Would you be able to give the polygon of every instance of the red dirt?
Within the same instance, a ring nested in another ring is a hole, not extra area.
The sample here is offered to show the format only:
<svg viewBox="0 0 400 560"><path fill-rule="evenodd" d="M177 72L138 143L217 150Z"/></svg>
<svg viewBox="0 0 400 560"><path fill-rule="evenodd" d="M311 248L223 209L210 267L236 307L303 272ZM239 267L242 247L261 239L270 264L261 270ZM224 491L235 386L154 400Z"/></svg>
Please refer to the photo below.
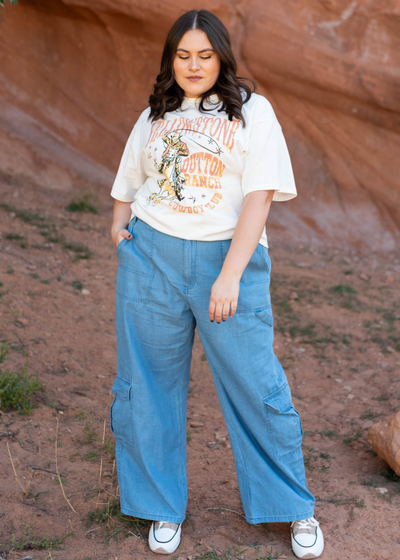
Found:
<svg viewBox="0 0 400 560"><path fill-rule="evenodd" d="M102 524L87 517L96 508L104 420L106 425L99 507L104 509L116 493L117 481L113 460L113 440L109 425L110 390L116 371L116 349L114 305L117 258L109 233L112 203L107 193L99 197L100 215L65 211L69 200L63 193L26 187L23 192L2 184L0 214L0 342L10 342L11 349L0 369L21 369L28 358L28 373L38 373L49 393L36 396L37 407L30 416L20 416L17 411L3 411L0 415L0 475L2 488L0 542L0 557L11 560L31 555L35 560L48 558L72 560L105 560L154 557L147 545L148 520L128 523L115 514ZM323 560L400 559L398 520L400 500L400 482L386 478L392 474L373 452L365 436L369 425L399 410L400 362L399 257L393 255L300 246L281 238L278 230L269 229L272 276L271 290L275 324L275 351L287 373L296 408L300 411L305 432L304 448L309 488L317 498L316 515L327 539ZM290 545L289 523L248 525L243 516L230 442L208 445L227 431L204 352L196 332L188 407L188 459L189 503L180 546L172 558L294 558ZM74 260L75 252L65 248L59 240L49 241L38 232L40 228L11 213L13 208L41 213L67 241L82 242L94 252L91 258ZM59 419L57 455L65 493L76 513L68 505L55 474L34 467L56 471L54 443ZM17 545L34 537L42 542L44 549L17 549ZM15 479L7 447L7 441L19 480L31 493L26 497ZM357 292L343 294L331 290L332 286L349 285ZM24 235L26 246L5 236L10 233ZM59 549L42 540L65 537ZM89 294L73 287L73 281L80 281ZM190 427L195 420L203 423L204 427Z"/></svg>

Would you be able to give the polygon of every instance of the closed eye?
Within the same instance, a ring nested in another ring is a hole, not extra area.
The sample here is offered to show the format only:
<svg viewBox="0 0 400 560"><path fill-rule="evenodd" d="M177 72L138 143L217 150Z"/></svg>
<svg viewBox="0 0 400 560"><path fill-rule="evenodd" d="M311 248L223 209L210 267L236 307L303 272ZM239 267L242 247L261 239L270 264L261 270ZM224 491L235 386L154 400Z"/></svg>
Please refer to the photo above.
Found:
<svg viewBox="0 0 400 560"><path fill-rule="evenodd" d="M199 57L204 60L206 59L210 59L211 57L212 56L209 56L205 57ZM183 57L179 56L179 58L185 60L189 58L190 57Z"/></svg>

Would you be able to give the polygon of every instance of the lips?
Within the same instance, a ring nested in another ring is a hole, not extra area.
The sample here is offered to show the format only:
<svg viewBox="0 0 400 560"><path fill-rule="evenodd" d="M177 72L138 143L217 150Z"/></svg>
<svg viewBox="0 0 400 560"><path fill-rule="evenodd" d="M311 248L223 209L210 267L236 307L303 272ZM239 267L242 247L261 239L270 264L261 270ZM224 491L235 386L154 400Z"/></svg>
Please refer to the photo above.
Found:
<svg viewBox="0 0 400 560"><path fill-rule="evenodd" d="M202 77L194 76L186 78L191 81L196 82L202 79Z"/></svg>

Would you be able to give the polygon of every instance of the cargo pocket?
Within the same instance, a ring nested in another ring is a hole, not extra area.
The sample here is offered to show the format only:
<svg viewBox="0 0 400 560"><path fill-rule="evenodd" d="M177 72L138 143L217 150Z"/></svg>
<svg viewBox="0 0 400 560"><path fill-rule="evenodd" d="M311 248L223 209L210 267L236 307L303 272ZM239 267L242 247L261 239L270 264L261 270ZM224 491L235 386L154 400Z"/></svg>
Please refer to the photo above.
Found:
<svg viewBox="0 0 400 560"><path fill-rule="evenodd" d="M265 408L269 430L276 457L279 459L301 448L303 433L301 421L299 412L295 409L292 402L291 392L287 381L281 388L262 398Z"/></svg>
<svg viewBox="0 0 400 560"><path fill-rule="evenodd" d="M127 444L134 447L132 408L132 383L118 376L117 376L112 386L111 393L115 395L110 408L110 424L111 430L116 439L122 440Z"/></svg>

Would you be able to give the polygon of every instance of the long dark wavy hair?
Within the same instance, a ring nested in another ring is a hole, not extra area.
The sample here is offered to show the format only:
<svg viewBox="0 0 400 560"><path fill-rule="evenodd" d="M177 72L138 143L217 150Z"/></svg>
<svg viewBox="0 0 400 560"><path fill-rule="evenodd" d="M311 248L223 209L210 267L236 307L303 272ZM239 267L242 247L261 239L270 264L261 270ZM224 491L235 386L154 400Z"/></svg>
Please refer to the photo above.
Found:
<svg viewBox="0 0 400 560"><path fill-rule="evenodd" d="M153 92L149 97L149 103L151 110L148 117L152 122L163 117L166 112L174 111L180 107L184 96L184 90L179 86L174 77L173 62L181 38L188 30L197 29L205 32L212 46L220 58L220 72L216 82L211 88L202 94L199 109L204 112L214 109L206 109L202 103L212 94L217 94L222 104L218 111L226 111L231 121L234 117L241 120L245 126L245 119L241 111L242 105L248 101L256 88L255 82L249 78L243 78L236 76L237 64L232 51L230 37L228 31L218 17L208 10L202 9L188 11L178 18L170 29L166 39L162 56L160 71L156 78L156 82L153 87ZM253 85L253 91L243 80L250 81ZM246 92L246 97L243 101L241 89Z"/></svg>

